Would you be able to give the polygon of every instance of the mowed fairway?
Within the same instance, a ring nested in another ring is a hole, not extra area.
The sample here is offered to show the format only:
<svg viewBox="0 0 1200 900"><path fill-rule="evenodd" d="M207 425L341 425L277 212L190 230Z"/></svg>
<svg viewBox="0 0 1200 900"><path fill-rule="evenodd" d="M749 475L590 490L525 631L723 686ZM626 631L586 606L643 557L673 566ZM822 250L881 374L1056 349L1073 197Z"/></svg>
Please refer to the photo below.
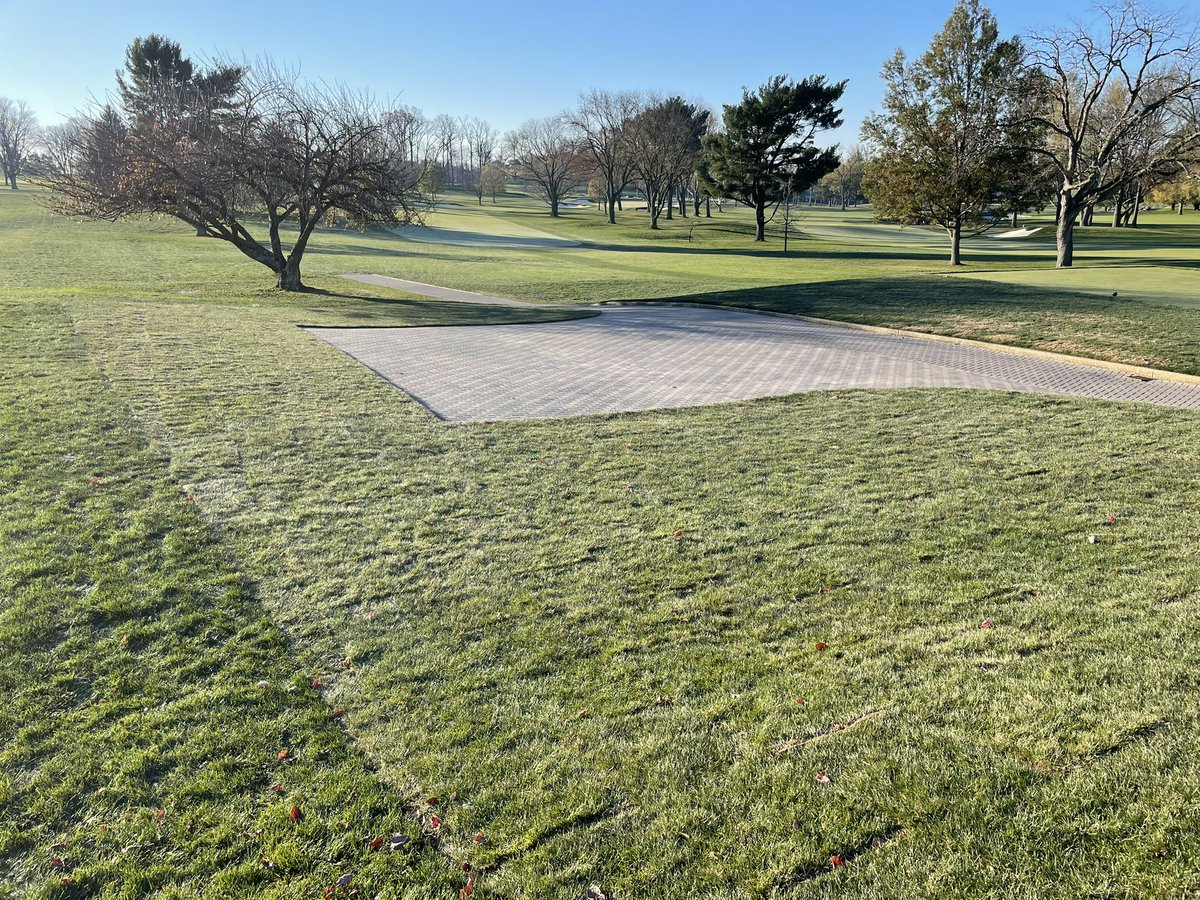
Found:
<svg viewBox="0 0 1200 900"><path fill-rule="evenodd" d="M666 897L1177 897L1200 891L1200 588L1197 415L1180 410L973 391L853 391L622 416L450 425L296 325L514 323L573 313L415 301L333 277L339 272L375 272L544 302L691 298L967 333L1195 371L1200 310L1148 296L1113 305L1096 295L946 277L939 253L813 238L787 259L752 245L737 213L687 237L689 222L650 237L633 217L609 230L581 210L554 224L521 205L448 217L498 216L582 243L579 248L462 247L377 235L320 233L308 269L325 295L287 296L260 289L270 279L227 247L161 223L106 226L51 219L24 194L0 193L0 689L0 884L23 896L317 896L342 875L364 896L455 897L473 867L482 897ZM1046 247L967 254L973 268L1042 271ZM1194 266L1181 224L1179 244L1154 261Z"/></svg>

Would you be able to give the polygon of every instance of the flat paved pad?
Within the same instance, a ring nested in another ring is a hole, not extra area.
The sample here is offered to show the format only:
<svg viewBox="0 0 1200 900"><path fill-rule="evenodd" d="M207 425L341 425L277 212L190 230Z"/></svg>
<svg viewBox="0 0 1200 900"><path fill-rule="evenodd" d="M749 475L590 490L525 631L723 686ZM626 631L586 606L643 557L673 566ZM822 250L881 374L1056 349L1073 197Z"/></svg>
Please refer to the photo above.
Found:
<svg viewBox="0 0 1200 900"><path fill-rule="evenodd" d="M358 360L410 394L442 419L457 421L542 418L712 404L815 390L916 387L993 389L1200 408L1200 385L1158 380L1145 381L1103 368L948 343L726 310L673 307L617 307L593 318L543 324L404 328L310 328L306 330Z"/></svg>

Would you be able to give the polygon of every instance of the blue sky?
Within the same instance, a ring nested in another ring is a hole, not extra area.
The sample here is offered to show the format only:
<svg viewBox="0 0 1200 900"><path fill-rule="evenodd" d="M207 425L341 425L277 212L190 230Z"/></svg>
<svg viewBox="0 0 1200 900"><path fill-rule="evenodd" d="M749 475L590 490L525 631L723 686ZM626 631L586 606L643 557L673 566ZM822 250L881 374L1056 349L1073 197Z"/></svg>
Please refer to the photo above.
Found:
<svg viewBox="0 0 1200 900"><path fill-rule="evenodd" d="M479 115L502 129L571 106L580 91L589 88L645 88L699 98L718 108L777 72L797 77L818 73L850 81L843 103L847 125L828 140L854 143L862 117L880 103L880 64L899 46L911 53L922 51L950 11L953 3L864 0L762 3L660 0L600 2L436 2L327 2L131 0L40 2L0 0L0 95L27 100L49 125L111 89L126 46L133 37L157 31L179 41L193 59L221 52L253 58L267 53L280 62L299 63L307 77L342 81L421 108L426 114ZM996 0L991 4L1006 34L1087 15L1089 0Z"/></svg>

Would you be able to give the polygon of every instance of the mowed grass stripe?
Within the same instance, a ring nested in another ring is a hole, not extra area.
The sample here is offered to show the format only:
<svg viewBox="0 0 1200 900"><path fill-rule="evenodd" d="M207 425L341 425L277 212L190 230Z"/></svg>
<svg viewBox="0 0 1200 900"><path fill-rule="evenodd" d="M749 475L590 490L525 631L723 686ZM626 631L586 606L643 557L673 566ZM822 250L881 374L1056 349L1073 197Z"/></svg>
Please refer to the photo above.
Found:
<svg viewBox="0 0 1200 900"><path fill-rule="evenodd" d="M255 597L255 591L170 474L82 346L65 305L6 303L0 307L0 342L5 363L0 395L0 689L0 889L16 896L316 896L345 875L361 890L387 890L390 896L429 897L460 882L412 815L415 799L382 784L358 754ZM413 838L404 852L370 851L370 840L400 832Z"/></svg>

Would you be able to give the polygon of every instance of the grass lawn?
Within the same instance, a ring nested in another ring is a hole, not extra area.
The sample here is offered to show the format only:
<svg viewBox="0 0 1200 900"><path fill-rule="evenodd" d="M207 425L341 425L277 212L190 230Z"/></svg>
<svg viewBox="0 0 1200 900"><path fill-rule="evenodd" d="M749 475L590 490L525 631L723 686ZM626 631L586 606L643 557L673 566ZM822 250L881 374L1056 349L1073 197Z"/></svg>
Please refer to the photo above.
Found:
<svg viewBox="0 0 1200 900"><path fill-rule="evenodd" d="M442 246L338 234L310 266L315 284L345 294L287 297L260 289L266 274L224 247L164 225L84 226L46 219L25 198L0 194L0 419L0 686L0 885L21 896L316 896L345 874L362 896L453 897L478 872L477 897L582 897L595 884L609 897L1181 897L1200 891L1200 663L1199 456L1194 413L1159 408L968 391L830 392L700 409L543 421L447 426L365 369L296 328L296 322L427 324L563 314L416 301L332 279L333 271L376 271L519 296L556 284L556 300L636 283L647 298L694 267L699 293L744 292L787 271L781 289L827 281L823 302L851 313L850 289L831 280L838 271L887 284L930 312L956 297L932 260L907 261L844 242L811 259L665 251L624 226L613 240L632 249L601 252L587 222L542 226L586 245L560 252ZM1097 297L978 284L983 293L1011 291L1064 327ZM1141 300L1104 308L1108 323L1158 322L1192 322L1189 307ZM1176 349L1186 341L1165 326L1138 339ZM907 283L947 284L932 300Z"/></svg>

